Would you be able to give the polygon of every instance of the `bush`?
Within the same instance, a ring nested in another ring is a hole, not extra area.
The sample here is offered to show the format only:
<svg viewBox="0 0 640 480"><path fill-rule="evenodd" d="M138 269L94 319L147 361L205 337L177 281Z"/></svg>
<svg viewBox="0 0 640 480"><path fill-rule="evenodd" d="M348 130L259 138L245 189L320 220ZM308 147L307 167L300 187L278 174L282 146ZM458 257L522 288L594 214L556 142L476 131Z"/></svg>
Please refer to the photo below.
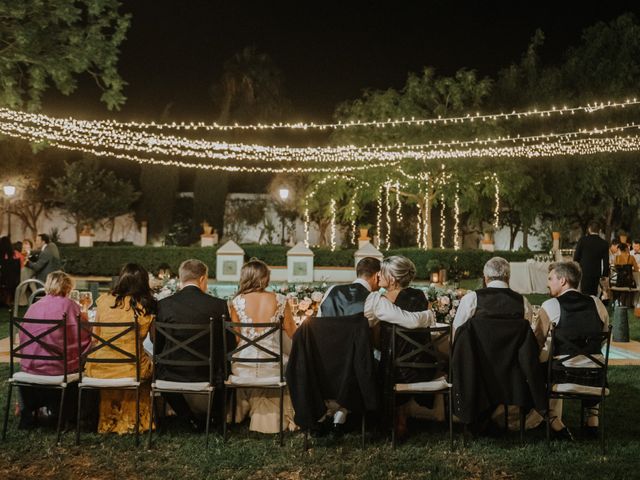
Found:
<svg viewBox="0 0 640 480"><path fill-rule="evenodd" d="M138 262L153 273L159 264L165 262L171 266L172 271L176 273L181 262L189 258L195 258L203 261L208 265L211 277L215 276L216 260L216 248L206 247L181 247L167 246L163 247L115 246L95 246L91 248L82 248L75 246L61 245L60 249L65 271L77 275L93 275L110 276L117 275L122 265L128 262ZM477 278L482 276L482 269L486 261L493 256L501 256L510 261L524 261L534 255L530 252L489 252L478 250L423 250L416 248L401 248L383 252L385 256L396 255L403 255L409 258L415 263L417 270L417 279L428 279L431 272L437 268L447 268L450 278ZM289 247L277 245L262 245L252 244L243 246L246 258L256 257L273 266L286 266L286 253ZM332 252L327 248L313 249L315 255L314 262L316 266L328 266L353 267L355 249L343 249Z"/></svg>

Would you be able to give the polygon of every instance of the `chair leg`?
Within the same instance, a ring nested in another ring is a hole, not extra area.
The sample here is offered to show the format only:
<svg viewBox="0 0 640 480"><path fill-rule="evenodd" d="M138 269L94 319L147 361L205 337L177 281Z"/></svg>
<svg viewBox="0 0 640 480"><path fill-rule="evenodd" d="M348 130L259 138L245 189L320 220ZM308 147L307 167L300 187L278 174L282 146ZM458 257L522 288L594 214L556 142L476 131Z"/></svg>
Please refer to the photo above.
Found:
<svg viewBox="0 0 640 480"><path fill-rule="evenodd" d="M601 445L602 452L603 456L606 455L605 431L605 401L604 396L600 402L598 417L599 415L599 425Z"/></svg>
<svg viewBox="0 0 640 480"><path fill-rule="evenodd" d="M153 388L151 388L150 397L150 418L148 427L149 427L147 446L148 449L150 449L152 444L152 428L155 410L155 405L154 392Z"/></svg>
<svg viewBox="0 0 640 480"><path fill-rule="evenodd" d="M520 444L524 444L525 422L526 418L525 413L525 411L523 407L519 407L519 417L520 423L519 427L520 433Z"/></svg>
<svg viewBox="0 0 640 480"><path fill-rule="evenodd" d="M139 442L140 420L140 402L139 393L140 395L139 385L136 389L136 421L135 428L136 442L136 446L139 446Z"/></svg>
<svg viewBox="0 0 640 480"><path fill-rule="evenodd" d="M279 440L281 448L284 444L283 433L283 422L284 392L284 388L280 386L280 392L279 425Z"/></svg>
<svg viewBox="0 0 640 480"><path fill-rule="evenodd" d="M80 444L80 422L81 418L82 396L82 388L78 386L78 397L77 414L76 429L76 433L75 444L78 445Z"/></svg>
<svg viewBox="0 0 640 480"><path fill-rule="evenodd" d="M64 406L65 394L66 388L62 388L61 391L59 410L58 416L57 427L56 438L57 436L56 443L56 444L60 444L61 433L62 419L64 410Z"/></svg>
<svg viewBox="0 0 640 480"><path fill-rule="evenodd" d="M551 422L551 417L549 411L547 411L545 415L546 429L546 439L547 447L550 448L550 436L551 436L550 432L551 426L550 428Z"/></svg>
<svg viewBox="0 0 640 480"><path fill-rule="evenodd" d="M11 401L11 397L13 384L9 383L5 413L3 423L2 440L6 440L6 435L8 423L9 414Z"/></svg>
<svg viewBox="0 0 640 480"><path fill-rule="evenodd" d="M450 447L453 452L454 447L453 438L453 424L452 401L452 396L450 390L447 394L448 400L448 417L449 427Z"/></svg>
<svg viewBox="0 0 640 480"><path fill-rule="evenodd" d="M392 447L394 450L396 447L396 428L397 424L396 411L396 399L395 390L392 395L392 429L391 433Z"/></svg>
<svg viewBox="0 0 640 480"><path fill-rule="evenodd" d="M227 440L227 428L228 400L229 402L228 394L230 389L226 388L224 389L223 400L223 417L222 421L223 433L223 441L226 442Z"/></svg>
<svg viewBox="0 0 640 480"><path fill-rule="evenodd" d="M361 448L364 449L365 447L366 424L366 411L363 411L362 415L361 434Z"/></svg>
<svg viewBox="0 0 640 480"><path fill-rule="evenodd" d="M205 443L207 448L208 448L209 442L209 432L210 428L211 416L213 397L213 392L209 390L208 397L207 413L206 418L206 426L205 428L206 432Z"/></svg>

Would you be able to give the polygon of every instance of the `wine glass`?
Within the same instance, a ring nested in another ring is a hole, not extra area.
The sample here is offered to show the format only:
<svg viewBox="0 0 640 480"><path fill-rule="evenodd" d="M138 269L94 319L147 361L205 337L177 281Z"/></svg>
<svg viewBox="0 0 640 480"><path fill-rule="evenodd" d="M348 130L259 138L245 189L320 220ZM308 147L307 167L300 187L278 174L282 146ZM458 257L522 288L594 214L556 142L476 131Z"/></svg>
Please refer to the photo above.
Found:
<svg viewBox="0 0 640 480"><path fill-rule="evenodd" d="M91 306L92 306L93 302L92 293L89 291L82 291L84 292L79 292L79 302L82 307L83 311L88 311Z"/></svg>
<svg viewBox="0 0 640 480"><path fill-rule="evenodd" d="M298 297L292 296L289 299L289 304L292 310L292 313L295 315L298 309L299 301Z"/></svg>
<svg viewBox="0 0 640 480"><path fill-rule="evenodd" d="M73 290L71 290L69 294L69 298L79 304L80 303L80 299L79 290L75 289Z"/></svg>

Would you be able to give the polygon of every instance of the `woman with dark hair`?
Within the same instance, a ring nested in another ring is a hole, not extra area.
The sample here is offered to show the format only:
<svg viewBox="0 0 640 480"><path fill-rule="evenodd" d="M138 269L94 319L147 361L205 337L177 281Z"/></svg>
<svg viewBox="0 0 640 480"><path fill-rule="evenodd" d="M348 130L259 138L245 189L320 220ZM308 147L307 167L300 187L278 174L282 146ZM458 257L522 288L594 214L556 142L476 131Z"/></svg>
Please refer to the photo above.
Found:
<svg viewBox="0 0 640 480"><path fill-rule="evenodd" d="M122 268L118 281L110 293L101 295L96 302L96 321L124 323L137 321L139 330L138 349L140 363L141 399L146 399L150 393L151 362L143 348L142 343L148 331L156 310L156 302L150 289L148 272L139 264L129 263ZM98 432L131 433L135 431L136 396L134 391L126 390L101 390ZM86 365L85 375L98 378L136 378L135 366L130 364L90 363ZM131 353L136 353L135 332L130 332L113 342L114 346ZM140 401L140 430L144 429L149 423L149 402ZM94 332L102 338L108 339L118 334L122 330L110 327L95 327ZM90 358L113 357L115 352L112 348L104 347L94 353Z"/></svg>
<svg viewBox="0 0 640 480"><path fill-rule="evenodd" d="M230 316L234 322L250 323L272 323L282 319L283 337L283 364L287 362L293 335L296 329L291 310L283 295L266 291L270 278L270 269L263 261L252 259L241 268L239 288L237 293L230 303ZM277 390L253 389L247 388L237 390L236 421L241 422L248 414L251 418L249 430L265 433L278 433L279 394ZM277 363L236 363L232 364L231 380L235 383L256 383L263 379L274 379L279 382L280 369ZM287 391L284 398L283 429L295 430L293 408ZM271 351L278 351L280 347L280 336L275 332L259 341L260 345ZM256 358L270 358L265 352L253 346L248 346L237 357ZM263 335L264 328L242 327L242 336L253 339ZM242 337L238 337L238 348L245 342Z"/></svg>

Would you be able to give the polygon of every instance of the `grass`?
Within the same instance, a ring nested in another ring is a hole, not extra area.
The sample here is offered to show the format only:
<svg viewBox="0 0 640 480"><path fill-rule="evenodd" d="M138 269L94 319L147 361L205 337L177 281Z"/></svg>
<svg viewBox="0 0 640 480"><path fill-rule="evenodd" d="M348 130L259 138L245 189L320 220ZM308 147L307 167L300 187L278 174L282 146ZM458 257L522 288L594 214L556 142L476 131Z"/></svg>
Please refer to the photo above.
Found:
<svg viewBox="0 0 640 480"><path fill-rule="evenodd" d="M317 441L308 452L303 452L301 433L287 434L284 448L279 448L275 436L250 433L245 427L233 428L228 444L223 444L218 434L212 437L209 451L205 449L203 436L185 433L168 433L154 436L154 445L150 452L143 446L136 449L133 436L84 434L80 448L73 445L73 433L66 433L61 446L55 446L54 431L42 429L34 432L17 431L15 418L11 418L7 440L0 450L0 478L37 478L41 480L63 478L161 478L165 479L216 478L244 479L271 478L291 479L352 478L460 479L467 478L530 479L637 478L640 465L640 422L632 421L640 407L640 367L612 367L610 374L611 396L607 402L608 455L601 456L598 442L579 440L571 444L554 442L551 449L547 449L543 433L538 431L527 432L525 446L520 445L515 434L496 439L475 439L462 448L458 429L455 451L449 451L446 429L441 425L429 425L421 431L413 433L407 443L393 450L385 438L369 438L365 450L359 449L359 434L350 434L334 445L327 440ZM570 426L577 423L576 402L566 402L565 419ZM3 382L0 398L0 406L5 404L6 386ZM7 367L1 366L0 375L6 379Z"/></svg>

